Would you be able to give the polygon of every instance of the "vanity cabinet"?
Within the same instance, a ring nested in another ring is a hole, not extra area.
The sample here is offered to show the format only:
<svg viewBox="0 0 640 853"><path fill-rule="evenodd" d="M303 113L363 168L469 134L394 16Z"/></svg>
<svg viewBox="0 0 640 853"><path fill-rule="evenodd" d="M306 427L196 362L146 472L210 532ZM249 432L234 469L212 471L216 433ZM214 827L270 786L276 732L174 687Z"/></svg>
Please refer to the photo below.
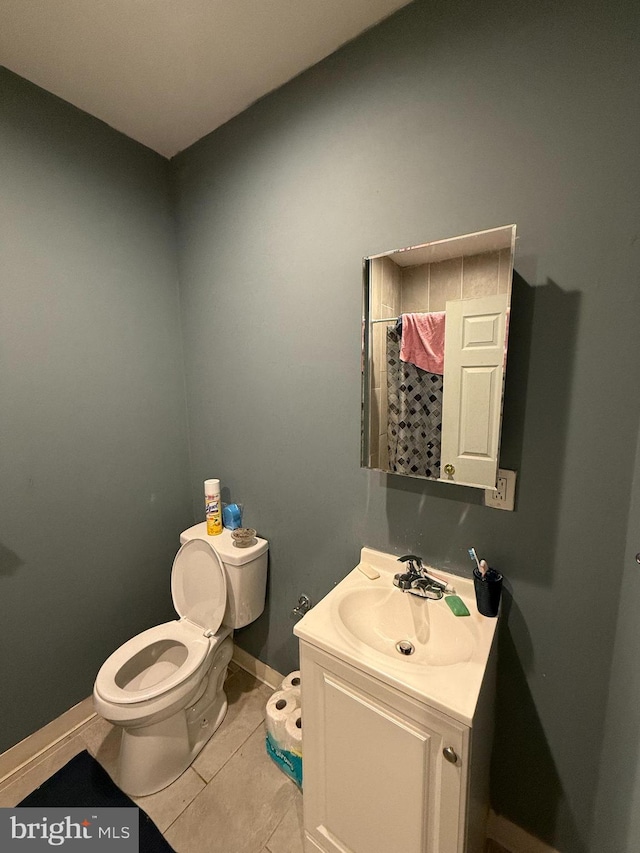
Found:
<svg viewBox="0 0 640 853"><path fill-rule="evenodd" d="M302 681L305 851L308 853L482 853L486 812L490 732L484 731L489 724L490 710L481 703L471 728L305 641L300 642Z"/></svg>

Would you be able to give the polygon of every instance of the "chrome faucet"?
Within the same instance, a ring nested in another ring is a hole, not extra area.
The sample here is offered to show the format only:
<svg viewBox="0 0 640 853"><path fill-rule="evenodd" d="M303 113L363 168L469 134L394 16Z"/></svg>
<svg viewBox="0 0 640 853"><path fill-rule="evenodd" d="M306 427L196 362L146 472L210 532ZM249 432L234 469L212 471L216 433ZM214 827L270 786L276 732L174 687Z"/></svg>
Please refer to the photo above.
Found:
<svg viewBox="0 0 640 853"><path fill-rule="evenodd" d="M399 573L394 576L393 584L403 592L407 592L418 597L436 600L442 598L446 588L446 584L430 576L424 568L422 558L415 555L406 555L397 559L401 562L408 564L406 573Z"/></svg>

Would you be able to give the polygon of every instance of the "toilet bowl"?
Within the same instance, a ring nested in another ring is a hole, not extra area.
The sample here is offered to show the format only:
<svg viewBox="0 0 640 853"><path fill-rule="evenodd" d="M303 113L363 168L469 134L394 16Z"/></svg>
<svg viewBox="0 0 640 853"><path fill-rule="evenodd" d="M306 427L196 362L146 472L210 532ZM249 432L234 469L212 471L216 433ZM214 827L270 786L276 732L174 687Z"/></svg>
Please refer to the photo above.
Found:
<svg viewBox="0 0 640 853"><path fill-rule="evenodd" d="M122 731L116 781L126 793L137 797L153 793L170 784L187 768L224 719L227 708L224 681L233 650L232 632L257 618L264 609L268 542L258 538L250 548L237 549L228 530L215 537L207 536L205 523L186 530L181 536L182 544L173 563L171 578L172 597L179 619L150 628L124 643L101 666L94 685L93 700L97 712Z"/></svg>

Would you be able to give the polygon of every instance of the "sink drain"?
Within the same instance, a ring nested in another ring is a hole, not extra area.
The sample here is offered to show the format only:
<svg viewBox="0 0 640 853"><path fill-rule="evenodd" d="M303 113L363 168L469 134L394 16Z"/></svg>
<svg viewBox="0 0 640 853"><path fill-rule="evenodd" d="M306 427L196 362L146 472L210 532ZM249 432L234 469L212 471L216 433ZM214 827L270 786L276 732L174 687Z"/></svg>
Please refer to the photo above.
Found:
<svg viewBox="0 0 640 853"><path fill-rule="evenodd" d="M399 641L395 646L398 652L403 655L407 656L414 653L415 649L412 643L408 641Z"/></svg>

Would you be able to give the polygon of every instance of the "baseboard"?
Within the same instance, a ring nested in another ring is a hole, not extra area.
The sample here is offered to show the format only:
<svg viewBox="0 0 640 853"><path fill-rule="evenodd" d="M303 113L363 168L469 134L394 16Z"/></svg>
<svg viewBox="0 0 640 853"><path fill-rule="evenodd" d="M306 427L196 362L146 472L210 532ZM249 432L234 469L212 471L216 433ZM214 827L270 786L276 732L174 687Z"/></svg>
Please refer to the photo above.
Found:
<svg viewBox="0 0 640 853"><path fill-rule="evenodd" d="M322 849L317 843L310 835L306 830L304 833L304 849L305 853L323 853Z"/></svg>
<svg viewBox="0 0 640 853"><path fill-rule="evenodd" d="M68 736L96 715L93 706L91 695L46 725L0 755L0 783Z"/></svg>
<svg viewBox="0 0 640 853"><path fill-rule="evenodd" d="M284 676L277 671L234 644L233 661L243 669L273 689L279 689L285 676Z"/></svg>
<svg viewBox="0 0 640 853"><path fill-rule="evenodd" d="M526 831L502 816L490 811L487 828L487 837L498 843L512 853L559 853L556 849L526 832Z"/></svg>

